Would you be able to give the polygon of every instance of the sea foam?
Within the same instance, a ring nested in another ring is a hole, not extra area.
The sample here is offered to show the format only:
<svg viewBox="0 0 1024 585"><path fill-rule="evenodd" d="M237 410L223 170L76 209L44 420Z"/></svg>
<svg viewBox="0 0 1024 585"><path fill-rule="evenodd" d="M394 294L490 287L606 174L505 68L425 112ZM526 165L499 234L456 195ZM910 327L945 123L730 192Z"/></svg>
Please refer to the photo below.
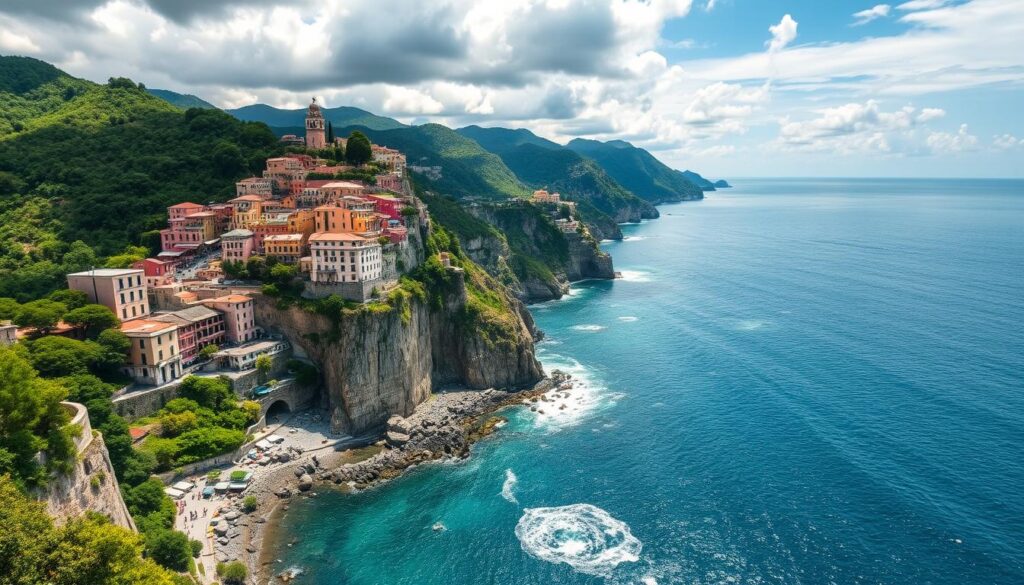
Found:
<svg viewBox="0 0 1024 585"><path fill-rule="evenodd" d="M578 572L607 577L619 563L637 561L643 544L632 534L628 525L614 518L602 509L589 504L574 504L560 507L527 508L517 524L515 533L524 551L536 558L553 563L566 563Z"/></svg>
<svg viewBox="0 0 1024 585"><path fill-rule="evenodd" d="M505 474L505 479L502 486L501 495L507 501L514 504L518 504L518 501L514 494L514 490L518 483L518 479L514 472L510 469L506 469Z"/></svg>
<svg viewBox="0 0 1024 585"><path fill-rule="evenodd" d="M571 327L573 330L589 332L598 332L607 328L601 325L591 324L582 324L580 325L576 325Z"/></svg>

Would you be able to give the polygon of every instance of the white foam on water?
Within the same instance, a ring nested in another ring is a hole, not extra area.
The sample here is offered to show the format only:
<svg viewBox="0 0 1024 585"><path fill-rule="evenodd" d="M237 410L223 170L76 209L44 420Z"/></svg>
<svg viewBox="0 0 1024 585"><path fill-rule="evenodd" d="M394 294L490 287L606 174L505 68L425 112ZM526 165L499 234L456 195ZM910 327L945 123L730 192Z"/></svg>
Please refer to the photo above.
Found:
<svg viewBox="0 0 1024 585"><path fill-rule="evenodd" d="M624 270L620 272L621 278L617 279L627 282L650 282L651 278L650 273L641 271L629 270Z"/></svg>
<svg viewBox="0 0 1024 585"><path fill-rule="evenodd" d="M539 427L555 430L577 424L600 406L614 404L614 396L606 396L606 388L595 379L590 371L577 360L550 353L541 346L538 350L538 356L547 371L559 370L572 375L565 387L556 387L542 395L538 401L530 403L529 407L535 417L535 424Z"/></svg>
<svg viewBox="0 0 1024 585"><path fill-rule="evenodd" d="M514 504L518 504L518 501L514 494L514 490L518 483L518 479L514 472L510 469L506 469L505 474L505 479L502 486L501 492L501 496L507 501Z"/></svg>
<svg viewBox="0 0 1024 585"><path fill-rule="evenodd" d="M639 241L648 239L648 237L646 236L627 236L622 239L623 242L628 242Z"/></svg>
<svg viewBox="0 0 1024 585"><path fill-rule="evenodd" d="M761 329L769 325L769 322L761 320L740 320L736 326L737 329L744 331L752 331L756 330Z"/></svg>
<svg viewBox="0 0 1024 585"><path fill-rule="evenodd" d="M657 579L654 577L649 575L644 577L643 577L642 581L643 585L658 585Z"/></svg>
<svg viewBox="0 0 1024 585"><path fill-rule="evenodd" d="M574 504L560 507L527 508L517 524L515 533L524 551L536 558L553 563L564 563L581 573L608 577L618 565L624 562L637 562L643 545L631 532L628 525L614 518L605 511L590 504Z"/></svg>
<svg viewBox="0 0 1024 585"><path fill-rule="evenodd" d="M636 322L639 318L635 316L621 316L617 319L622 322Z"/></svg>
<svg viewBox="0 0 1024 585"><path fill-rule="evenodd" d="M606 327L601 325L591 324L583 324L577 325L571 327L573 330L589 332L598 332L606 329Z"/></svg>

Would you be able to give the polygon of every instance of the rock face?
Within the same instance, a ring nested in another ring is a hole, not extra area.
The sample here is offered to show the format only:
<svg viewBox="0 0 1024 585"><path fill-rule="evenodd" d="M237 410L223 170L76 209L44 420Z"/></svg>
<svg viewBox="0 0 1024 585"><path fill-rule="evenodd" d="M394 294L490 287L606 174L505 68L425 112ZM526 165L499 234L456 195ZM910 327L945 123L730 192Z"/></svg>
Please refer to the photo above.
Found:
<svg viewBox="0 0 1024 585"><path fill-rule="evenodd" d="M532 385L544 375L534 355L533 338L529 327L517 310L512 312L509 343L491 343L482 332L464 326L461 317L467 302L466 290L461 273L454 273L452 291L444 295L442 306L433 308L413 297L405 319L399 309L384 313L362 312L342 315L337 323L326 317L295 307L279 310L274 299L257 295L255 320L270 330L282 333L295 345L297 354L305 354L320 367L324 381L326 407L330 409L332 430L355 435L381 428L392 414L407 416L438 387L456 384L471 388L517 388Z"/></svg>

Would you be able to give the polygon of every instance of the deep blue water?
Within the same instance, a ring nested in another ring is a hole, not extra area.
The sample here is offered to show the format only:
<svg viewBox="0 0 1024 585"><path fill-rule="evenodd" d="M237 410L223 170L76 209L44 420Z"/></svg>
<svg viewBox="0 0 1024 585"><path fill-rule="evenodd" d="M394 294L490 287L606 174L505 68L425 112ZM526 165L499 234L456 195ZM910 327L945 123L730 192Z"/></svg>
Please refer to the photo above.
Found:
<svg viewBox="0 0 1024 585"><path fill-rule="evenodd" d="M476 446L473 457L463 463L428 466L381 488L353 496L329 492L311 501L294 503L282 526L277 569L295 565L307 571L298 583L334 584L861 583L1003 584L1024 582L1024 181L748 180L699 202L662 206L662 219L624 228L626 241L605 244L624 280L582 284L565 300L532 307L548 338L539 347L547 368L564 367L585 378L589 388L573 390L572 408L540 416L518 408L499 435ZM526 508L573 506L530 516L529 555L515 532ZM559 548L575 565L553 562Z"/></svg>

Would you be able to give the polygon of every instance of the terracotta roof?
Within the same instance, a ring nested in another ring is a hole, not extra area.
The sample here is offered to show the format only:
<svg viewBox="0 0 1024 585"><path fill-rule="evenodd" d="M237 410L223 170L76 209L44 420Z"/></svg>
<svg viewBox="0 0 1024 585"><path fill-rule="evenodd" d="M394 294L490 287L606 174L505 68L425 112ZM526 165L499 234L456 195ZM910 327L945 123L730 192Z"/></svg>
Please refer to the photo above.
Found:
<svg viewBox="0 0 1024 585"><path fill-rule="evenodd" d="M121 326L121 331L127 333L135 333L150 334L177 329L176 325L169 323L152 319L146 319L142 318L123 322Z"/></svg>
<svg viewBox="0 0 1024 585"><path fill-rule="evenodd" d="M253 299L248 296L237 294L230 294L223 296L210 299L207 301L216 302L239 303L251 301Z"/></svg>
<svg viewBox="0 0 1024 585"><path fill-rule="evenodd" d="M262 201L262 198L256 195L250 195L245 195L231 199L229 202L248 201Z"/></svg>
<svg viewBox="0 0 1024 585"><path fill-rule="evenodd" d="M168 208L169 209L189 208L204 207L203 205L190 202L185 202L173 205Z"/></svg>
<svg viewBox="0 0 1024 585"><path fill-rule="evenodd" d="M314 233L309 237L309 241L313 242L316 241L370 241L372 238L367 238L351 233L331 233L323 232L321 233Z"/></svg>

